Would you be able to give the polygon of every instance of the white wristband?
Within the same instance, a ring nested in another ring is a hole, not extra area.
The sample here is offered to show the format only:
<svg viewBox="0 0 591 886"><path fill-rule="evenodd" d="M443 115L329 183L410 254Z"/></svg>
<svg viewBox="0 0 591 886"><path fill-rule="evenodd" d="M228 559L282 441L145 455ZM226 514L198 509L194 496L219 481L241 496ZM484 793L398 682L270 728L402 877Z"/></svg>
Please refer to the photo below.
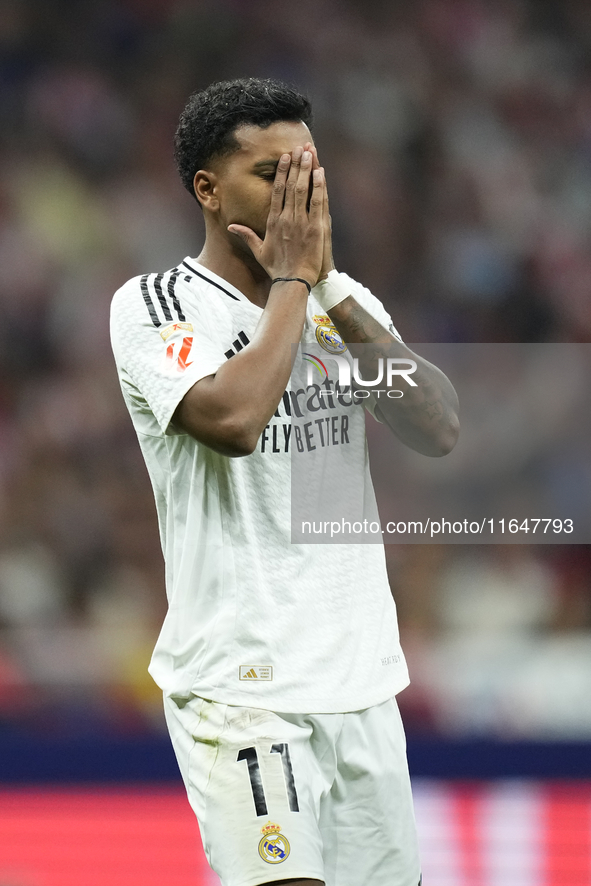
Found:
<svg viewBox="0 0 591 886"><path fill-rule="evenodd" d="M328 274L326 278L318 282L312 289L312 294L320 304L324 311L328 312L351 295L350 284L343 278L342 278L337 270L333 269Z"/></svg>

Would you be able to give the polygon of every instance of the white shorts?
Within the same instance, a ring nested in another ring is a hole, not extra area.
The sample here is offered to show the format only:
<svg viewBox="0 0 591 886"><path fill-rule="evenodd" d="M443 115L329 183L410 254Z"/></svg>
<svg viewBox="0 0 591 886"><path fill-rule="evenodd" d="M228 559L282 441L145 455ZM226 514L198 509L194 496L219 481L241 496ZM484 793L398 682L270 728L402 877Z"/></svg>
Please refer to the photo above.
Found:
<svg viewBox="0 0 591 886"><path fill-rule="evenodd" d="M188 702L165 697L165 712L170 734L190 802L196 814L207 859L224 886L251 886L288 878L308 878L322 880L329 886L419 886L420 867L403 728L395 698L361 711L337 714L280 714L266 710L226 705L193 696Z"/></svg>

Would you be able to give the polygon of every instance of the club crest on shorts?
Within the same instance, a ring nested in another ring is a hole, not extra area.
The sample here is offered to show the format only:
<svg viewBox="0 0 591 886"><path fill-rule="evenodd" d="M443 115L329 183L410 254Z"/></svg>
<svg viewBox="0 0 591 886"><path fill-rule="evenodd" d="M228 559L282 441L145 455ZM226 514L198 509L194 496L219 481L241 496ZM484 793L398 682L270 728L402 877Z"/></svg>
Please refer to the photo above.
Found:
<svg viewBox="0 0 591 886"><path fill-rule="evenodd" d="M346 350L346 346L341 337L340 334L328 316L320 315L316 315L312 318L316 324L316 338L320 346L326 351L333 354L341 353Z"/></svg>
<svg viewBox="0 0 591 886"><path fill-rule="evenodd" d="M283 862L290 855L290 846L286 837L280 833L280 825L273 823L269 821L261 830L263 836L259 843L258 851L262 859L267 863L274 864Z"/></svg>

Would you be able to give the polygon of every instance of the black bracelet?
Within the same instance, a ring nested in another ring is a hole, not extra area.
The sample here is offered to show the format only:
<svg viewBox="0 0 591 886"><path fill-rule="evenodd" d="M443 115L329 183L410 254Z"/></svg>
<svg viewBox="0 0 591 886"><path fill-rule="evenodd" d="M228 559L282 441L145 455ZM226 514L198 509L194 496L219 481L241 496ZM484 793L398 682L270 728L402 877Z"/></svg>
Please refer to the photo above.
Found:
<svg viewBox="0 0 591 886"><path fill-rule="evenodd" d="M311 292L311 285L305 279L297 277L291 278L280 277L272 280L272 285L278 282L294 282L294 281L303 283L307 288L309 295Z"/></svg>

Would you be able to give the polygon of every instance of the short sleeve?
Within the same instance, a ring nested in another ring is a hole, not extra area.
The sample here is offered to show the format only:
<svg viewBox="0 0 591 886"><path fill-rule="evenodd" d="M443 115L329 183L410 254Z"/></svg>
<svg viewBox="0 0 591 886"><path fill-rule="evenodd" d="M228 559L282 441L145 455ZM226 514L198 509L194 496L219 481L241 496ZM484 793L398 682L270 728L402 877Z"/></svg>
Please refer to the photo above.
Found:
<svg viewBox="0 0 591 886"><path fill-rule="evenodd" d="M232 320L218 304L212 305L208 295L197 296L193 291L190 298L182 298L182 289L176 280L175 300L169 300L162 282L155 279L164 275L148 275L131 280L115 293L111 307L111 341L124 397L137 430L148 432L176 433L169 426L175 410L187 391L199 380L215 373L226 360L223 343L228 340Z"/></svg>

